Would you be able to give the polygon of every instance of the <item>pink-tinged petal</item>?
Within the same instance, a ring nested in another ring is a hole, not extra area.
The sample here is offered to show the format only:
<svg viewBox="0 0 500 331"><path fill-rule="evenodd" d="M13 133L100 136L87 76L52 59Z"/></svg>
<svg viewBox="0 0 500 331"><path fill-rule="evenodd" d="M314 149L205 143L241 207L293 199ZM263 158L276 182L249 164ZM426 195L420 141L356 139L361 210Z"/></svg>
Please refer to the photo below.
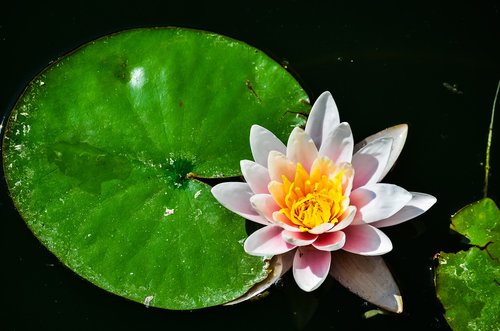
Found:
<svg viewBox="0 0 500 331"><path fill-rule="evenodd" d="M328 231L333 228L334 224L330 223L323 223L307 231L312 234L321 234Z"/></svg>
<svg viewBox="0 0 500 331"><path fill-rule="evenodd" d="M339 219L339 223L336 224L333 228L328 231L329 232L339 231L349 226L353 221L357 211L356 207L351 205L348 208Z"/></svg>
<svg viewBox="0 0 500 331"><path fill-rule="evenodd" d="M295 163L300 163L304 168L308 172L309 172L313 163L318 155L318 151L313 141L305 131L299 127L295 127L289 137L287 145L287 153L286 155L289 160Z"/></svg>
<svg viewBox="0 0 500 331"><path fill-rule="evenodd" d="M281 183L283 175L291 181L295 180L294 179L296 170L296 166L293 162L286 158L284 154L274 151L270 151L268 158L268 167L270 179Z"/></svg>
<svg viewBox="0 0 500 331"><path fill-rule="evenodd" d="M270 224L265 218L258 214L258 212L251 206L250 199L254 194L247 183L235 182L226 182L214 186L211 191L213 195L224 207L241 216L247 219L261 224L268 225Z"/></svg>
<svg viewBox="0 0 500 331"><path fill-rule="evenodd" d="M295 248L296 246L290 244L282 239L281 232L284 230L278 226L266 226L252 233L246 240L244 244L244 250L249 254L256 256L270 256L275 255L282 254L291 250Z"/></svg>
<svg viewBox="0 0 500 331"><path fill-rule="evenodd" d="M369 143L380 138L387 137L393 139L393 143L391 149L390 155L385 168L381 174L379 180L382 180L385 176L390 170L399 156L404 146L406 139L408 131L408 126L405 124L401 124L386 129L379 132L366 138L354 146L354 154L358 151L363 147Z"/></svg>
<svg viewBox="0 0 500 331"><path fill-rule="evenodd" d="M252 206L259 214L270 222L274 224L273 215L274 211L279 211L280 207L276 203L273 198L270 194L257 194L250 197L250 202Z"/></svg>
<svg viewBox="0 0 500 331"><path fill-rule="evenodd" d="M323 141L329 134L340 122L338 110L334 100L330 92L326 91L321 94L314 103L305 126L305 131L313 140L317 148L319 149Z"/></svg>
<svg viewBox="0 0 500 331"><path fill-rule="evenodd" d="M346 239L344 232L340 231L325 233L319 236L319 237L312 245L316 248L320 250L327 251L334 251L340 249L344 246Z"/></svg>
<svg viewBox="0 0 500 331"><path fill-rule="evenodd" d="M285 230L290 231L297 232L301 232L297 225L290 221L287 216L282 213L278 211L277 211L273 213L273 218L276 224L284 228Z"/></svg>
<svg viewBox="0 0 500 331"><path fill-rule="evenodd" d="M366 185L372 184L377 182L380 180L388 161L393 140L390 138L381 138L369 143L353 155L352 164L355 171L355 175L353 184L353 188L357 188Z"/></svg>
<svg viewBox="0 0 500 331"><path fill-rule="evenodd" d="M236 299L226 303L223 305L232 305L243 302L256 296L263 292L278 281L291 267L293 262L293 250L288 252L280 255L273 256L269 263L269 273L265 280L255 285L242 296Z"/></svg>
<svg viewBox="0 0 500 331"><path fill-rule="evenodd" d="M300 247L296 250L293 263L293 272L294 278L298 286L303 290L309 292L314 290L322 284L326 278L329 272L331 260L331 252L325 251L317 250L309 246L310 247Z"/></svg>
<svg viewBox="0 0 500 331"><path fill-rule="evenodd" d="M349 252L357 254L371 256L384 254L392 250L392 243L388 237L380 230L370 225L352 225L343 230L346 236L346 241L343 247L343 249Z"/></svg>
<svg viewBox="0 0 500 331"><path fill-rule="evenodd" d="M331 261L330 275L350 291L367 301L390 312L399 313L403 312L403 301L398 287L392 275L382 257L378 256L364 256L350 253L341 250L331 253Z"/></svg>
<svg viewBox="0 0 500 331"><path fill-rule="evenodd" d="M352 192L350 196L350 203L358 208L352 225L363 224L383 220L393 215L404 207L412 198L412 194L406 190L396 185L382 183L379 183L368 186L360 187Z"/></svg>
<svg viewBox="0 0 500 331"><path fill-rule="evenodd" d="M410 192L412 194L412 198L403 208L393 215L383 220L372 223L370 224L378 228L392 226L406 221L416 217L427 211L437 200L435 197L424 193Z"/></svg>
<svg viewBox="0 0 500 331"><path fill-rule="evenodd" d="M254 193L268 193L268 189L267 187L270 181L269 174L268 170L262 165L252 161L246 160L242 160L240 163L241 170L246 182L247 182Z"/></svg>
<svg viewBox="0 0 500 331"><path fill-rule="evenodd" d="M252 125L250 132L250 145L253 157L255 161L265 167L267 167L268 155L270 151L277 151L284 154L286 153L286 147L273 133L266 129L262 127L257 125Z"/></svg>
<svg viewBox="0 0 500 331"><path fill-rule="evenodd" d="M353 154L354 141L350 126L347 122L343 122L334 129L323 141L319 150L319 155L328 157L331 160L336 164L344 162L351 162Z"/></svg>
<svg viewBox="0 0 500 331"><path fill-rule="evenodd" d="M315 241L318 237L317 235L311 234L307 232L300 232L283 230L281 234L283 239L289 243L296 246L304 246L309 245Z"/></svg>

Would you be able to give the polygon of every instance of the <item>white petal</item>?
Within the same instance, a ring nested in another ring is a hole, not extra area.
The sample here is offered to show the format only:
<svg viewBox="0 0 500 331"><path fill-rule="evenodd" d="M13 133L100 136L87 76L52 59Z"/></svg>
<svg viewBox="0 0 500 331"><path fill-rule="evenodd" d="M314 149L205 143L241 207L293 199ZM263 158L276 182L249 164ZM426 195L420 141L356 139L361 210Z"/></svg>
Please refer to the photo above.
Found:
<svg viewBox="0 0 500 331"><path fill-rule="evenodd" d="M388 218L403 208L412 198L412 194L399 186L391 184L379 183L372 185L361 187L353 191L350 196L350 203L358 208L354 220L352 224L359 224L370 223Z"/></svg>
<svg viewBox="0 0 500 331"><path fill-rule="evenodd" d="M265 167L267 167L268 156L269 152L273 151L277 151L284 154L286 153L286 148L283 142L280 141L273 133L266 129L262 127L257 125L252 125L250 132L250 145L253 156L255 161Z"/></svg>
<svg viewBox="0 0 500 331"><path fill-rule="evenodd" d="M270 181L269 174L268 170L262 165L252 161L246 160L241 160L240 163L241 170L246 182L247 182L254 193L269 193L267 187Z"/></svg>
<svg viewBox="0 0 500 331"><path fill-rule="evenodd" d="M375 183L380 180L388 161L393 141L392 138L381 138L369 143L353 155L352 163L355 173L353 184L353 188L358 188L358 187Z"/></svg>
<svg viewBox="0 0 500 331"><path fill-rule="evenodd" d="M280 210L280 207L276 203L273 198L270 194L257 194L250 197L250 202L252 206L260 215L266 219L271 223L274 223L273 213Z"/></svg>
<svg viewBox="0 0 500 331"><path fill-rule="evenodd" d="M353 150L354 144L353 137L350 126L347 122L343 122L330 132L323 141L319 150L319 155L328 157L331 160L336 164L344 162L351 162L353 154Z"/></svg>
<svg viewBox="0 0 500 331"><path fill-rule="evenodd" d="M284 230L278 226L266 226L252 233L246 240L244 244L244 250L249 254L257 256L271 256L285 253L295 248L296 246L290 244L282 239L281 232Z"/></svg>
<svg viewBox="0 0 500 331"><path fill-rule="evenodd" d="M384 254L392 250L392 243L388 237L380 230L370 225L352 225L343 230L346 236L346 241L342 249L355 254L370 256Z"/></svg>
<svg viewBox="0 0 500 331"><path fill-rule="evenodd" d="M392 275L382 257L378 256L363 256L346 252L341 250L331 253L331 264L330 273L338 282L349 290L365 300L390 312L401 313L403 310L402 298L398 287Z"/></svg>
<svg viewBox="0 0 500 331"><path fill-rule="evenodd" d="M251 206L250 199L254 194L247 183L235 182L227 182L216 185L211 190L214 197L225 207L235 213L247 219L261 224L268 225L269 223L266 219L259 215L257 211Z"/></svg>
<svg viewBox="0 0 500 331"><path fill-rule="evenodd" d="M366 138L354 146L354 154L358 151L363 147L369 143L380 138L388 137L393 139L393 143L391 149L390 155L385 168L382 172L379 180L382 180L385 176L390 170L399 156L404 146L406 139L408 131L408 126L405 124L401 124L386 129L381 131Z"/></svg>
<svg viewBox="0 0 500 331"><path fill-rule="evenodd" d="M295 253L293 264L293 272L294 278L298 286L303 290L309 292L314 290L322 284L329 272L331 259L331 253L327 251L316 250L316 249L309 247L298 247Z"/></svg>
<svg viewBox="0 0 500 331"><path fill-rule="evenodd" d="M287 153L286 155L288 159L295 163L301 163L305 170L309 172L314 161L318 155L318 151L313 141L305 131L298 127L295 127L289 137L287 145Z"/></svg>
<svg viewBox="0 0 500 331"><path fill-rule="evenodd" d="M317 148L319 149L323 141L329 134L340 122L338 110L334 100L330 92L326 91L321 94L314 103L305 126L305 131L313 140Z"/></svg>
<svg viewBox="0 0 500 331"><path fill-rule="evenodd" d="M296 170L296 166L293 162L286 158L284 154L274 151L270 151L268 159L268 168L270 179L281 183L283 175L291 181L295 180L294 179Z"/></svg>
<svg viewBox="0 0 500 331"><path fill-rule="evenodd" d="M420 215L426 211L437 201L435 197L424 193L410 192L412 194L412 198L403 208L393 215L387 218L380 221L375 222L370 224L378 228L396 225L416 217Z"/></svg>

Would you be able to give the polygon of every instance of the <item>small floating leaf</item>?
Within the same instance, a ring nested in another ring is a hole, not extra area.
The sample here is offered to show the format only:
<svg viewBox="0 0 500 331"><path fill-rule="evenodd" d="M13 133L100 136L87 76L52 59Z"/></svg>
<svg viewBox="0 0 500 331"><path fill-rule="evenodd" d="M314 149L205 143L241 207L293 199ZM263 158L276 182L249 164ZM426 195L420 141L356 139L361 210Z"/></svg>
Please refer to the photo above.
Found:
<svg viewBox="0 0 500 331"><path fill-rule="evenodd" d="M461 251L455 254L441 252L438 259L439 263L436 273L436 282L437 294L444 307L446 320L454 330L498 330L499 325L500 299L500 212L493 200L486 198L465 207L452 217L452 223L451 228L467 237L474 246L466 251Z"/></svg>
<svg viewBox="0 0 500 331"><path fill-rule="evenodd" d="M218 204L210 193L210 186L197 179L240 175L239 160L251 158L248 139L251 124L259 124L273 131L282 139L288 136L292 126L305 124L302 114L309 112L308 97L293 77L276 62L260 51L241 42L212 33L174 28L131 30L105 37L86 45L51 65L30 84L18 101L9 118L3 142L3 151L5 175L12 198L22 217L41 242L72 270L102 288L145 305L174 309L192 309L225 303L241 296L254 285L267 277L268 261L244 253L241 242L246 238L244 221Z"/></svg>

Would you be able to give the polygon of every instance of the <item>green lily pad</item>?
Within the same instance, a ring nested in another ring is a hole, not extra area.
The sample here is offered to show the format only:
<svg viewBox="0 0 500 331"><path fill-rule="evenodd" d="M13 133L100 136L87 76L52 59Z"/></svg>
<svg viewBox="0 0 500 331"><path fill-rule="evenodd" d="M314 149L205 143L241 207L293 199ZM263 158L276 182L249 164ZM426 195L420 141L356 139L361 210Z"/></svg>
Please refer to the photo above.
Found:
<svg viewBox="0 0 500 331"><path fill-rule="evenodd" d="M453 330L498 330L498 315L500 311L500 211L494 202L488 197L465 207L452 217L451 228L467 237L474 246L466 251L461 251L455 254L441 252L438 260L439 264L436 273L436 283L437 295L444 307L446 319Z"/></svg>
<svg viewBox="0 0 500 331"><path fill-rule="evenodd" d="M239 297L268 275L268 261L245 253L241 245L246 236L244 220L223 208L212 196L206 178L220 178L240 175L239 159L251 159L248 137L251 124L259 124L273 131L283 140L295 125L304 125L304 116L310 109L307 95L294 78L280 65L262 52L244 43L208 32L175 28L130 30L104 37L82 47L54 63L34 79L21 96L9 117L3 142L4 172L11 196L22 217L41 242L72 270L105 290L147 305L172 309L191 309L221 304Z"/></svg>

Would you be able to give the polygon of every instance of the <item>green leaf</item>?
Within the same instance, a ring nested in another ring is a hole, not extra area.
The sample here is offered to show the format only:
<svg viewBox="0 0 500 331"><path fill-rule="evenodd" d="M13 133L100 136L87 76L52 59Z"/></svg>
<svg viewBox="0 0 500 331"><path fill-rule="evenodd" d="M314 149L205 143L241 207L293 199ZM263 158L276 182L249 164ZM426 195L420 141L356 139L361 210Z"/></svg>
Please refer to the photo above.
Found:
<svg viewBox="0 0 500 331"><path fill-rule="evenodd" d="M436 282L437 294L444 307L446 319L453 330L498 330L498 313L500 309L500 264L499 260L500 232L500 211L494 202L488 197L465 207L452 217L452 223L451 228L467 237L474 246L466 251L461 251L455 254L440 252L439 263L436 273Z"/></svg>
<svg viewBox="0 0 500 331"><path fill-rule="evenodd" d="M210 186L200 179L240 175L239 160L252 158L248 138L251 124L259 124L273 131L283 140L294 126L302 125L310 107L306 93L286 70L262 52L241 42L207 32L174 28L130 30L105 37L84 46L48 67L28 86L11 113L3 142L4 170L11 196L22 217L41 242L75 272L106 290L147 305L173 309L191 309L221 304L239 297L268 275L266 259L247 255L242 248L242 241L246 238L245 221L224 208L211 196Z"/></svg>

